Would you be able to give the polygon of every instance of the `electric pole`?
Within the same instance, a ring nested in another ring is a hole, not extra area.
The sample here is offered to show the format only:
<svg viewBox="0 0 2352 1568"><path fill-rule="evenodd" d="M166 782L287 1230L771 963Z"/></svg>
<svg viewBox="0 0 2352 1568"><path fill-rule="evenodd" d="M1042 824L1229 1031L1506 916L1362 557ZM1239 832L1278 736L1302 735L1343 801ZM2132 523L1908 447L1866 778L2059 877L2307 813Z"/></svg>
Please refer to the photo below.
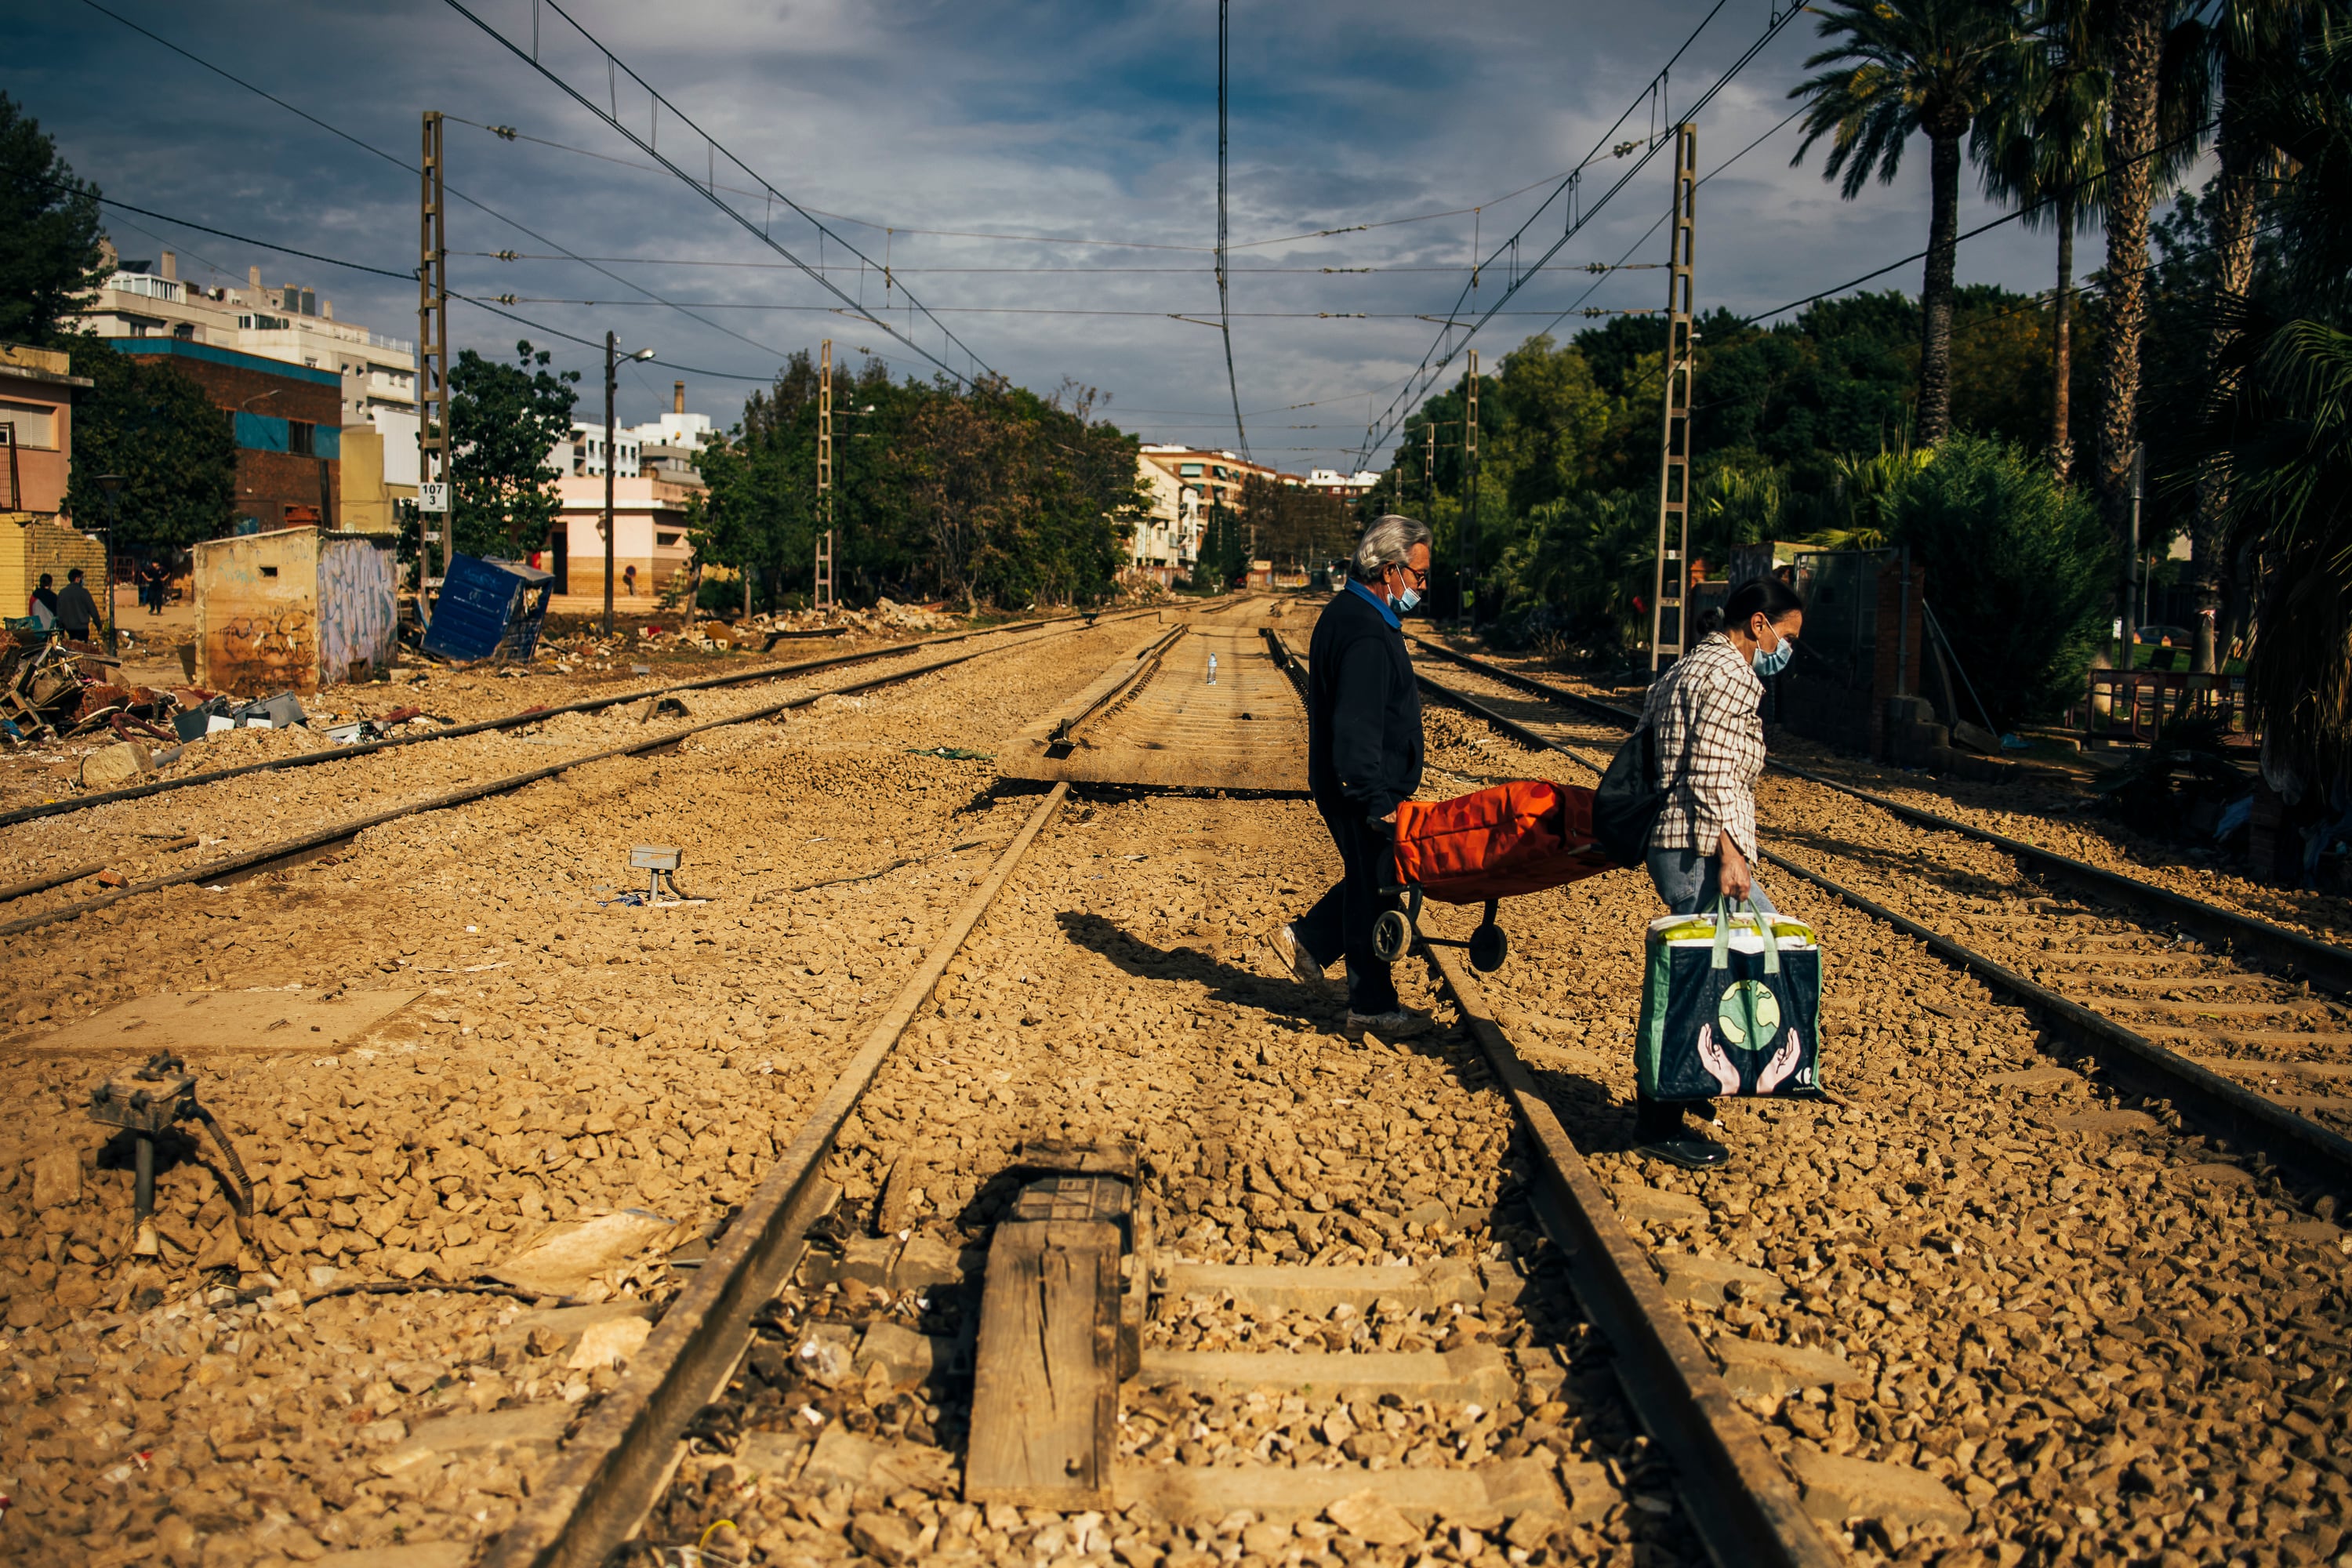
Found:
<svg viewBox="0 0 2352 1568"><path fill-rule="evenodd" d="M455 509L449 470L446 251L443 172L443 117L439 111L425 111L423 116L420 199L419 337L416 350L419 431L419 584L417 600L419 620L429 625L428 592L441 582L432 568L432 544L438 539L445 569L454 542L448 535ZM438 508L426 503L437 498Z"/></svg>
<svg viewBox="0 0 2352 1568"><path fill-rule="evenodd" d="M605 337L603 528L604 551L604 636L614 636L616 542L614 510L614 482L617 465L614 405L616 384L615 334L609 330Z"/></svg>
<svg viewBox="0 0 2352 1568"><path fill-rule="evenodd" d="M835 587L835 542L833 505L832 345L830 339L821 343L816 465L819 513L819 531L816 543L814 606L820 614L834 610L837 602Z"/></svg>
<svg viewBox="0 0 2352 1568"><path fill-rule="evenodd" d="M1668 317L1662 435L1662 469L1649 669L1654 679L1674 663L1687 644L1690 417L1695 353L1693 274L1694 262L1696 138L1695 125L1686 121L1675 127L1675 160L1673 189Z"/></svg>
<svg viewBox="0 0 2352 1568"><path fill-rule="evenodd" d="M1475 635L1475 596L1477 589L1477 537L1479 392L1478 352L1474 349L1467 351L1467 409L1465 426L1465 479L1466 497L1464 522L1465 548L1463 609L1468 630Z"/></svg>

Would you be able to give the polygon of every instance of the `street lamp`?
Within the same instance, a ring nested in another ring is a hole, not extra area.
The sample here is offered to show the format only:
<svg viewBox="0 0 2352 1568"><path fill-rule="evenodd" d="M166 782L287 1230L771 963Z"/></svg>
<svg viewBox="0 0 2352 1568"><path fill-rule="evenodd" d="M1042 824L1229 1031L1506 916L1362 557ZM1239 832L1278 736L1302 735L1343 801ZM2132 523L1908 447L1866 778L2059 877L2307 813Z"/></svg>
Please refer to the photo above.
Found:
<svg viewBox="0 0 2352 1568"><path fill-rule="evenodd" d="M604 553L604 635L614 636L615 571L614 478L617 466L614 426L614 405L617 364L615 334L608 331L605 342L606 355L604 380L604 490L603 514ZM651 360L655 351L647 347L617 358L634 362Z"/></svg>
<svg viewBox="0 0 2352 1568"><path fill-rule="evenodd" d="M119 494L125 482L122 476L110 473L95 476L95 481L104 498L107 515L104 564L107 644L109 656L119 656L119 618L115 599L112 572L112 536L115 527Z"/></svg>

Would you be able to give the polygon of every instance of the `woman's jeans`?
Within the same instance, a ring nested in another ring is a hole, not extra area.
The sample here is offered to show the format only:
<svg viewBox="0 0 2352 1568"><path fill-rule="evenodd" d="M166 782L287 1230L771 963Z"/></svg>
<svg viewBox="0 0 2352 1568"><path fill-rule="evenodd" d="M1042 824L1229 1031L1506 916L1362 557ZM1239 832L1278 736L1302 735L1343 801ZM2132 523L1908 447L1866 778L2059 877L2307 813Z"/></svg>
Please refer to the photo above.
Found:
<svg viewBox="0 0 2352 1568"><path fill-rule="evenodd" d="M1721 857L1684 849L1652 849L1645 860L1655 889L1670 913L1681 915L1712 913L1720 895ZM1637 1091L1635 1137L1645 1143L1683 1135L1685 1110L1696 1111L1703 1121L1713 1121L1712 1101L1662 1102L1650 1100ZM1755 901L1767 914L1778 912L1760 883L1753 880L1751 868L1751 890Z"/></svg>
<svg viewBox="0 0 2352 1568"><path fill-rule="evenodd" d="M1645 860L1656 890L1671 914L1694 914L1713 911L1720 891L1721 855L1703 856L1693 849L1651 849ZM1756 902L1767 913L1778 912L1759 882L1754 879L1751 866L1751 887Z"/></svg>

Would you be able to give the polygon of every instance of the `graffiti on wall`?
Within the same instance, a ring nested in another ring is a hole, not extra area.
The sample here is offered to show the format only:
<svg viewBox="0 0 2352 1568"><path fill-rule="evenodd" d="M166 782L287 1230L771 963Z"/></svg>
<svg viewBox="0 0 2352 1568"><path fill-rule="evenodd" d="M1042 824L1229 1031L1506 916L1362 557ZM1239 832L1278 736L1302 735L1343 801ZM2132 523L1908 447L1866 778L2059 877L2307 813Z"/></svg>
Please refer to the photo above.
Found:
<svg viewBox="0 0 2352 1568"><path fill-rule="evenodd" d="M393 552L365 540L320 538L316 593L320 681L328 685L351 679L355 666L365 664L371 672L389 666L395 656L397 642L396 565Z"/></svg>

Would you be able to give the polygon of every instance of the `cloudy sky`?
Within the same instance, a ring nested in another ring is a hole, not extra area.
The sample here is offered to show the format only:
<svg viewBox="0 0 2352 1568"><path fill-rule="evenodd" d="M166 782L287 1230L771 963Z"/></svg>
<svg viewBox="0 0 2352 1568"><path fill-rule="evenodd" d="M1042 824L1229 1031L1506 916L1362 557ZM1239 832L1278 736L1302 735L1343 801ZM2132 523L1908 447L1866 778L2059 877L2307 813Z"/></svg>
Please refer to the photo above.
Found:
<svg viewBox="0 0 2352 1568"><path fill-rule="evenodd" d="M1210 0L1156 5L816 0L563 0L572 16L623 62L618 71L543 0L465 0L478 17L541 63L695 177L850 297L961 372L971 360L1044 392L1071 379L1103 389L1117 422L1150 438L1231 446L1235 437L1215 315L1216 5ZM234 234L404 274L415 265L416 176L166 47L177 47L413 168L422 110L445 112L451 203L452 286L558 331L656 348L660 363L623 373L622 419L650 418L683 376L692 407L726 423L787 353L831 336L840 356L872 349L901 372L931 373L916 350L879 333L693 185L666 170L445 0L261 5L250 0L4 0L13 47L0 83L56 136L66 157L112 198ZM1633 163L1604 150L1661 124L1650 83L1707 11L1702 1L1311 5L1234 0L1230 118L1233 354L1251 450L1285 468L1344 465L1432 346L1482 255L1522 226L1520 274L1566 231L1559 179L1602 142L1580 187L1588 206ZM1708 182L1698 197L1698 298L1748 314L1831 286L1918 248L1927 228L1924 141L1894 183L1843 203L1786 126ZM1664 294L1657 271L1585 272L1587 262L1661 259L1671 156L1660 153L1522 286L1475 341L1488 365L1570 306L1653 307ZM308 283L333 299L338 318L413 338L414 286L117 211L108 215L124 256L175 249L184 279ZM1710 174L1781 120L1815 37L1801 16L1734 76L1698 118L1701 172ZM1770 0L1727 0L1673 68L1664 103L1677 113L1706 91L1771 26ZM2051 243L2012 224L1961 247L1959 279L2046 289ZM452 344L498 353L527 334L593 379L599 353L460 303ZM1475 310L1491 307L1515 275L1509 254L1479 277ZM756 194L762 181L824 218L833 237ZM878 272L884 260L938 318L914 316ZM1963 227L1997 214L1969 190ZM1916 263L1874 284L1916 289ZM674 107L657 110L631 69Z"/></svg>

